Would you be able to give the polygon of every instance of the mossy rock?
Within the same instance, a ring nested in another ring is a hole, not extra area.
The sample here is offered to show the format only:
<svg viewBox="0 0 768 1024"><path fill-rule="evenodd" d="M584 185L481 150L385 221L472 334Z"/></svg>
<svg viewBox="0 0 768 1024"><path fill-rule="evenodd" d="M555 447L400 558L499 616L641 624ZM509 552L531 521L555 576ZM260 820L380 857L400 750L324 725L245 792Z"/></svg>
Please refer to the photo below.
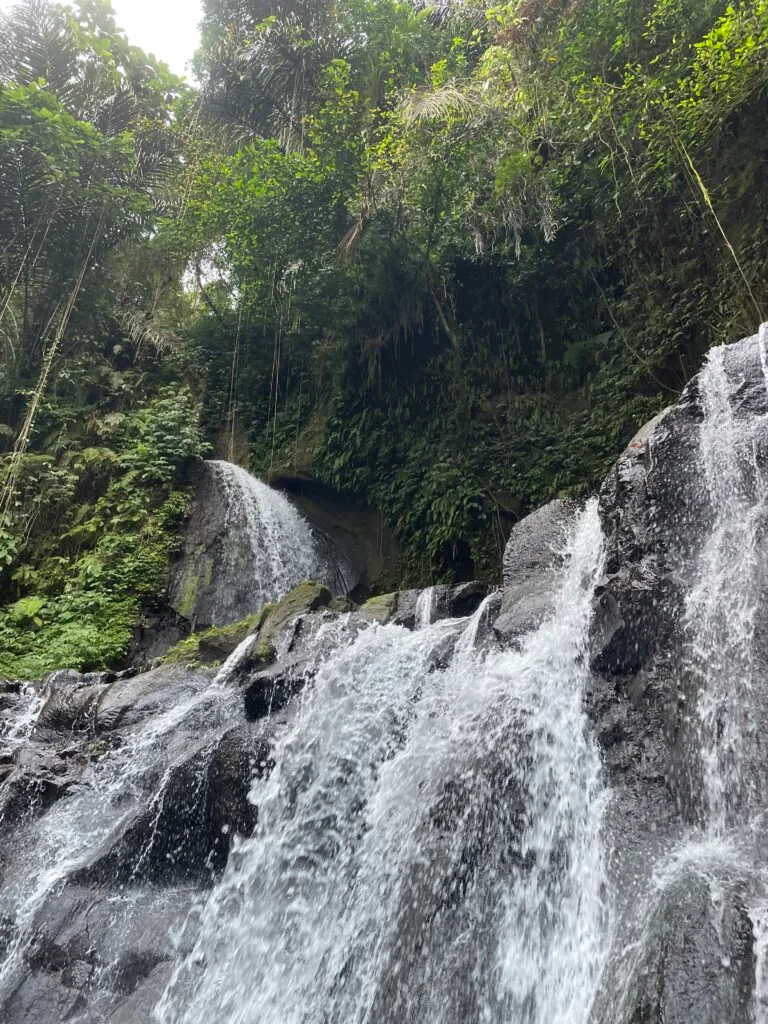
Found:
<svg viewBox="0 0 768 1024"><path fill-rule="evenodd" d="M224 661L248 635L255 632L263 621L271 606L266 606L259 614L249 616L239 622L223 627L213 627L185 638L169 650L160 660L160 664L212 665Z"/></svg>
<svg viewBox="0 0 768 1024"><path fill-rule="evenodd" d="M308 581L297 586L269 610L268 614L263 619L260 628L260 640L272 643L276 640L284 627L292 620L301 615L307 614L329 606L332 600L331 592L328 587L322 584Z"/></svg>
<svg viewBox="0 0 768 1024"><path fill-rule="evenodd" d="M259 612L231 625L220 627L212 627L187 637L172 648L160 659L160 664L214 665L222 663L251 633L258 637L248 657L250 663L257 666L268 666L276 659L275 643L284 626L294 618L320 609L329 605L332 599L331 591L321 583L305 582L296 587L279 602L266 604Z"/></svg>
<svg viewBox="0 0 768 1024"><path fill-rule="evenodd" d="M369 620L383 625L387 623L394 615L397 609L398 601L398 593L395 592L386 594L379 595L369 599L360 609L362 615Z"/></svg>
<svg viewBox="0 0 768 1024"><path fill-rule="evenodd" d="M272 664L275 660L277 656L276 649L270 640L259 638L251 649L248 656L248 664L254 667L266 667Z"/></svg>
<svg viewBox="0 0 768 1024"><path fill-rule="evenodd" d="M356 610L358 606L346 596L342 595L338 595L332 599L328 606L328 610L340 614L348 613Z"/></svg>

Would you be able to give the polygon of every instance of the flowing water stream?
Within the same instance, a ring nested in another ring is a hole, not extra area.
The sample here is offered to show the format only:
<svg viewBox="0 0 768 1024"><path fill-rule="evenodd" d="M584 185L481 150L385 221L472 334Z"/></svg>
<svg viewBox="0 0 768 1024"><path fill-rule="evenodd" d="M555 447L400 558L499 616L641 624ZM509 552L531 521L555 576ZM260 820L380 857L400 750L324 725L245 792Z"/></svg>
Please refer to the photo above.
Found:
<svg viewBox="0 0 768 1024"><path fill-rule="evenodd" d="M704 416L700 431L701 498L713 521L701 551L686 606L686 625L689 642L687 668L699 680L698 725L703 782L704 830L707 844L720 847L720 872L744 881L755 939L755 1020L767 1022L766 951L768 944L768 869L764 857L768 803L768 683L765 658L759 639L768 593L768 417L745 407L738 357L750 358L756 344L765 383L768 389L768 325L763 325L757 337L740 344L711 350L699 379Z"/></svg>
<svg viewBox="0 0 768 1024"><path fill-rule="evenodd" d="M227 547L232 554L232 561L219 569L220 583L224 588L233 581L246 579L253 592L255 605L278 600L302 581L324 578L328 571L320 559L310 526L283 494L259 480L240 467L225 461L210 461L210 465L217 478L226 503L225 532L231 539Z"/></svg>
<svg viewBox="0 0 768 1024"><path fill-rule="evenodd" d="M693 463L686 470L685 529L693 541L678 571L684 597L679 650L673 651L667 667L684 708L681 744L691 788L693 825L660 845L648 864L649 878L625 909L622 944L610 969L617 982L599 1017L600 1024L630 1021L645 977L653 979L659 957L667 957L670 944L678 956L676 991L668 998L663 1019L675 1022L750 1020L758 1024L768 1023L768 864L764 855L768 838L768 668L764 641L768 592L768 419L764 389L768 387L765 325L756 337L711 350L696 381L700 419ZM734 964L730 950L741 921L748 931L742 964ZM742 969L751 976L752 1007L745 1007L735 976ZM679 922L697 922L688 933Z"/></svg>

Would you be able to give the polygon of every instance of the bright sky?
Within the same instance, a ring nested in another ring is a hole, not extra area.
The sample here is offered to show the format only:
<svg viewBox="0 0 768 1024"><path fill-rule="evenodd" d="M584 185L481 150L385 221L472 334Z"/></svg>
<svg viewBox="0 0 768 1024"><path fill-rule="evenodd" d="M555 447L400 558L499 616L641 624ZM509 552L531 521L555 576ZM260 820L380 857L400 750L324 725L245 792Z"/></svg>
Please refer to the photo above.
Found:
<svg viewBox="0 0 768 1024"><path fill-rule="evenodd" d="M201 0L111 0L118 24L123 30L131 43L165 61L175 73L190 76L185 66L198 46L198 24L201 19ZM0 9L7 9L14 6L19 0L0 0Z"/></svg>

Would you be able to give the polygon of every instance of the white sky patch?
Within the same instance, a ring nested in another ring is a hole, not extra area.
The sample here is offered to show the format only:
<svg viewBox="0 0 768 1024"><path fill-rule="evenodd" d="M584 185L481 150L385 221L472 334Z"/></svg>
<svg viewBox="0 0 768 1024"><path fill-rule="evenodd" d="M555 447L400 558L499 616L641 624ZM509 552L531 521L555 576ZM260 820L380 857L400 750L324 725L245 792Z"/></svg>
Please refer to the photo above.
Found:
<svg viewBox="0 0 768 1024"><path fill-rule="evenodd" d="M202 0L111 0L118 26L124 31L130 42L167 63L174 73L191 78L187 65L199 44L199 23L202 17ZM7 10L17 4L18 0L0 0L0 9Z"/></svg>

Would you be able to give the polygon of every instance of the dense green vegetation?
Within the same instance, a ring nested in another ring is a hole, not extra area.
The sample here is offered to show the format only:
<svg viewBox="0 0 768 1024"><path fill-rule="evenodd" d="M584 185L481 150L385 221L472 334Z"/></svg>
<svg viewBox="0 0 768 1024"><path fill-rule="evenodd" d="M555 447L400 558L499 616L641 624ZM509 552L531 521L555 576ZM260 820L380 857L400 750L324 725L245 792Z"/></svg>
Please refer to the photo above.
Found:
<svg viewBox="0 0 768 1024"><path fill-rule="evenodd" d="M4 458L0 542L4 607L0 615L0 673L34 673L59 664L101 665L128 653L135 616L162 599L165 569L186 507L196 458L209 446L247 459L264 476L307 472L383 511L403 547L402 582L496 575L503 536L513 519L553 496L590 492L638 425L676 396L709 346L751 332L768 310L768 1L519 0L493 7L474 2L428 5L392 0L206 0L195 92L120 36L107 4L91 0L68 10L44 0L27 0L0 24L0 401Z"/></svg>

